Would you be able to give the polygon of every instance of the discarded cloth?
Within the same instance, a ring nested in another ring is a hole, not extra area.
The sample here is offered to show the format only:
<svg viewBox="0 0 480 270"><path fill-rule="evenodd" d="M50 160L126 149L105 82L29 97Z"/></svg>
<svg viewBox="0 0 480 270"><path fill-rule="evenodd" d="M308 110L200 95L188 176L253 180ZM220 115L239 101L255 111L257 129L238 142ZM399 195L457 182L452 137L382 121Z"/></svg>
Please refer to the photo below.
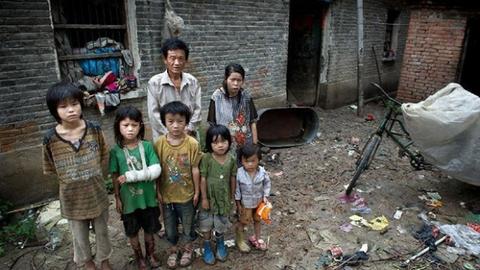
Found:
<svg viewBox="0 0 480 270"><path fill-rule="evenodd" d="M464 248L471 253L476 256L480 255L480 234L471 228L465 225L461 224L456 224L452 225L448 224L446 225L440 225L440 231L445 234L449 235L454 242L456 247Z"/></svg>

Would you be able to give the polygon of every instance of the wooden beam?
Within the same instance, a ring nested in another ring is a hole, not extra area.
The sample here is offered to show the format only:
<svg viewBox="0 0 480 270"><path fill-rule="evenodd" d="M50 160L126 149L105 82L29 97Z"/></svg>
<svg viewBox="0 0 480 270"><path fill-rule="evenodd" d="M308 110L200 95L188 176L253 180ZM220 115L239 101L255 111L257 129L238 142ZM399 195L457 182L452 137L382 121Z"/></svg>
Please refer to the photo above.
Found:
<svg viewBox="0 0 480 270"><path fill-rule="evenodd" d="M126 29L126 25L125 24L121 25L108 25L90 24L54 24L54 29L89 29L93 30L98 29Z"/></svg>
<svg viewBox="0 0 480 270"><path fill-rule="evenodd" d="M113 53L93 54L86 54L68 55L58 56L59 61L68 61L75 60L94 59L104 58L117 57L122 57L122 55L120 52L117 52Z"/></svg>

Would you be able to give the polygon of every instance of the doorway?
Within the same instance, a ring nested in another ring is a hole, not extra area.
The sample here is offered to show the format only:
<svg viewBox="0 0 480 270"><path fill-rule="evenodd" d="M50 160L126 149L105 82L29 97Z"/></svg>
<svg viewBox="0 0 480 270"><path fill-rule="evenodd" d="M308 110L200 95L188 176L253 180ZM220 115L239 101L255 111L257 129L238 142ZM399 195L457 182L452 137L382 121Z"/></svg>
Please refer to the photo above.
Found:
<svg viewBox="0 0 480 270"><path fill-rule="evenodd" d="M321 66L322 37L324 30L326 12L328 7L328 1L324 0L297 0L290 2L289 46L288 51L287 80L287 96L288 102L300 105L311 106L316 105L319 89L319 78L321 70Z"/></svg>
<svg viewBox="0 0 480 270"><path fill-rule="evenodd" d="M480 96L480 80L478 80L478 66L480 63L480 17L476 17L468 20L467 25L466 32L462 62L460 66L460 75L459 82L465 89L478 96Z"/></svg>

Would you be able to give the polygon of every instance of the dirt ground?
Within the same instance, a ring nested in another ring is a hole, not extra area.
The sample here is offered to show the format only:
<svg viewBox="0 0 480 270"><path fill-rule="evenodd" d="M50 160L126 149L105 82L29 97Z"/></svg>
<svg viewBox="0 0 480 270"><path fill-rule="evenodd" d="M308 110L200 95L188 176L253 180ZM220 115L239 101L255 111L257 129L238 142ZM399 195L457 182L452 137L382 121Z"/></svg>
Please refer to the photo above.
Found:
<svg viewBox="0 0 480 270"><path fill-rule="evenodd" d="M272 183L273 223L262 227L262 234L269 246L269 251L242 254L234 247L229 248L229 257L226 263L217 263L213 266L206 266L199 257L189 269L325 269L320 263L329 247L339 245L346 254L356 252L364 242L369 246L369 259L358 266L350 266L356 269L399 269L400 263L423 248L423 244L411 235L423 224L417 216L423 212L443 223L466 224L465 217L472 213L464 206L477 200L480 188L452 179L437 171L414 171L407 159L398 156L396 146L385 138L370 169L363 174L358 183L356 193L364 199L371 210L370 214L359 214L368 220L383 215L389 220L388 230L380 232L363 227L354 227L348 232L341 230L339 226L349 222L349 217L355 213L351 210L353 206L338 199L352 175L358 151L352 142L352 137L360 138L360 149L383 115L383 108L375 104L368 104L364 113L372 113L376 120L368 122L357 116L348 106L334 110L318 110L320 121L318 136L312 143L298 147L272 150L264 159L266 168L271 174ZM70 236L66 233L58 249L50 252L41 246L9 250L6 256L0 258L0 269L74 269ZM114 250L111 260L114 269L135 269L131 250L128 245L119 218L111 205L110 232ZM464 269L464 263L479 264L478 259L468 256L456 257L446 251L446 245L440 245L439 250L434 253L439 260L429 255L422 257L409 265L407 269ZM443 206L435 209L427 206L419 197L427 192L439 192ZM166 256L164 252L166 240L157 238L157 251L162 259L162 269L166 269L165 264ZM398 208L404 213L399 220L392 218ZM226 238L233 239L233 233L229 233ZM336 269L333 264L327 269ZM254 229L249 228L248 236ZM202 243L198 239L197 248Z"/></svg>

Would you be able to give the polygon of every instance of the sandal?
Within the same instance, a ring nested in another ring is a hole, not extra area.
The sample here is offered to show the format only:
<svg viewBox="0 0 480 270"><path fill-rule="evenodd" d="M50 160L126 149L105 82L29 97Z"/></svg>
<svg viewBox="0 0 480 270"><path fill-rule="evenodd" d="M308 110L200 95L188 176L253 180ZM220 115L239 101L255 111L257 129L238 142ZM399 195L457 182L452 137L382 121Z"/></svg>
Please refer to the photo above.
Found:
<svg viewBox="0 0 480 270"><path fill-rule="evenodd" d="M167 263L167 268L170 269L175 269L177 266L177 260L178 254L176 253L172 253L168 256Z"/></svg>
<svg viewBox="0 0 480 270"><path fill-rule="evenodd" d="M248 239L250 243L255 249L263 251L267 250L267 246L264 240L262 239L256 239L255 235L253 235L248 238Z"/></svg>
<svg viewBox="0 0 480 270"><path fill-rule="evenodd" d="M182 255L180 259L180 261L179 266L184 267L189 266L193 261L194 257L194 253L192 249L185 248L185 250Z"/></svg>

